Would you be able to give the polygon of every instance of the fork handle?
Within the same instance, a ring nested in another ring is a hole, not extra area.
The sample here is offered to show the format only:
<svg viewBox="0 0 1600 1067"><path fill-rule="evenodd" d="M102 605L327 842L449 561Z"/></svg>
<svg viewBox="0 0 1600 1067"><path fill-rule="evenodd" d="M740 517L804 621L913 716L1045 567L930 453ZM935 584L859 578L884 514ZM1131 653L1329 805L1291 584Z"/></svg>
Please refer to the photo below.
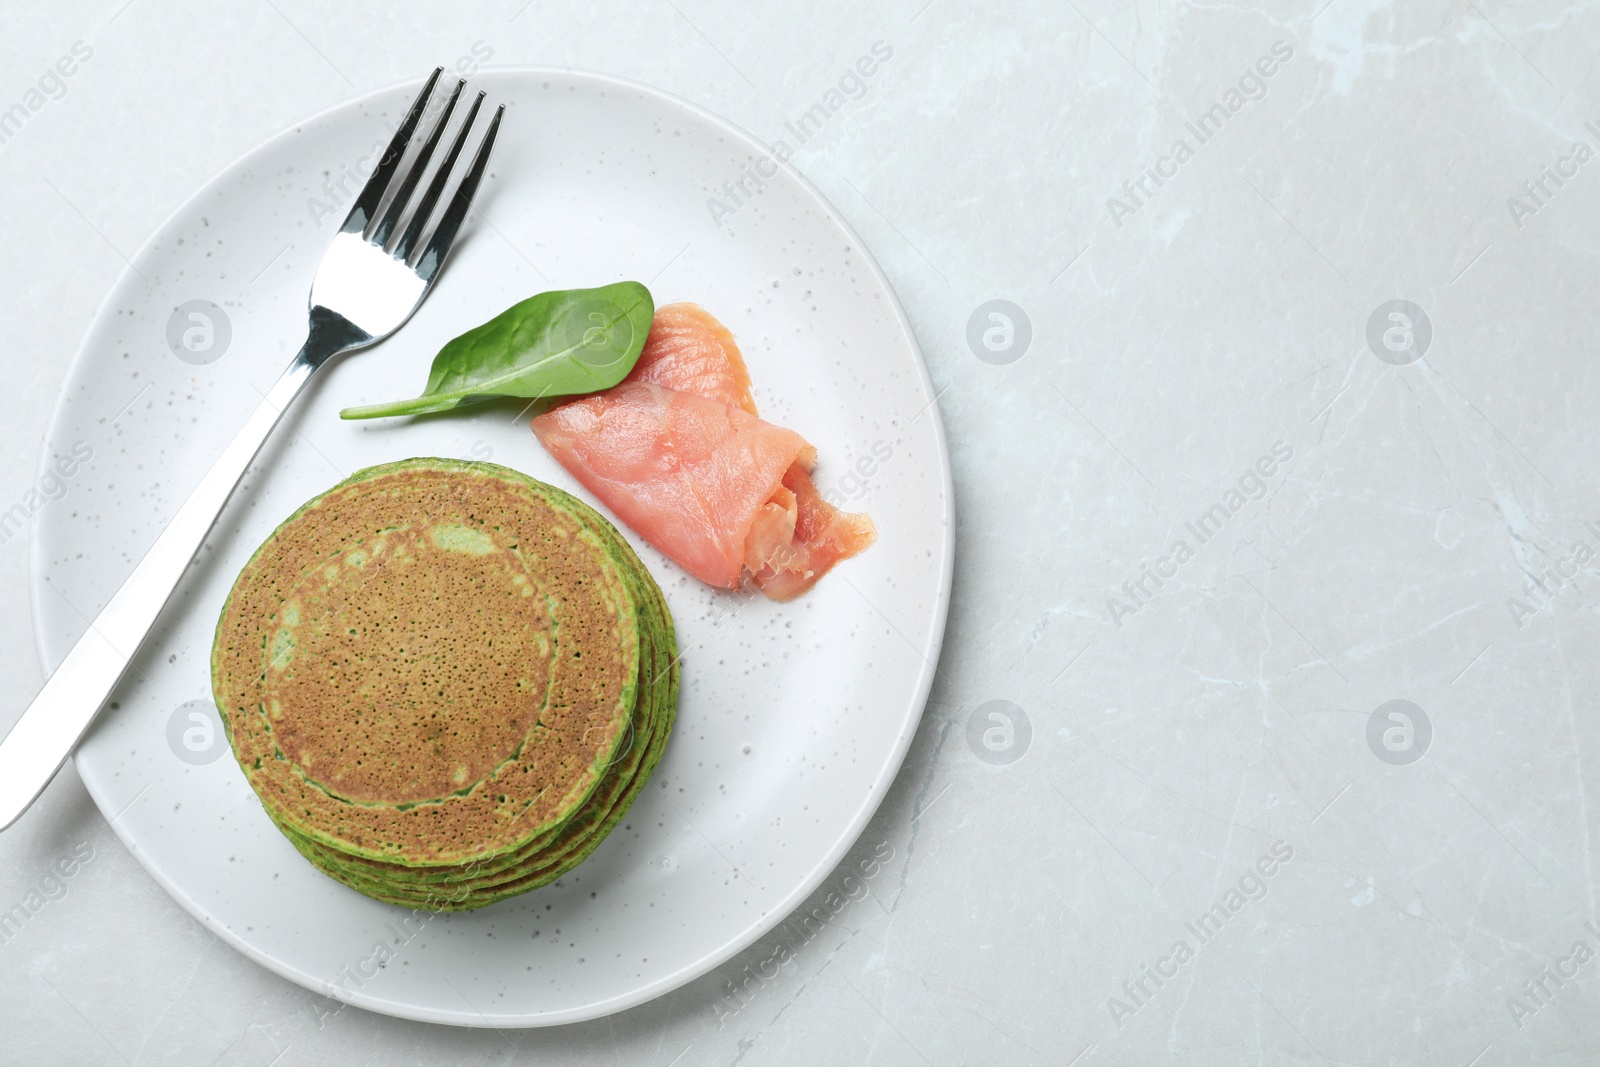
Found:
<svg viewBox="0 0 1600 1067"><path fill-rule="evenodd" d="M312 351L319 338L314 334L180 508L129 577L92 622L0 744L0 831L10 826L37 798L70 754L126 670L242 476L287 409L328 354Z"/></svg>

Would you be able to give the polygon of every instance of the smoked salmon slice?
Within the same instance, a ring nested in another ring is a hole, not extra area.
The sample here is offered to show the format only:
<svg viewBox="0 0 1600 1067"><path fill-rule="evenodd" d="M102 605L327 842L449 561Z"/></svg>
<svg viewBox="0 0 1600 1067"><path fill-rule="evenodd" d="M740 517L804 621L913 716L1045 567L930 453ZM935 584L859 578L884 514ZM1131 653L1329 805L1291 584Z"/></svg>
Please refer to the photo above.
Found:
<svg viewBox="0 0 1600 1067"><path fill-rule="evenodd" d="M754 415L759 414L751 393L751 381L741 353L731 332L700 306L683 301L657 308L645 345L636 364L624 381L641 381L719 401Z"/></svg>
<svg viewBox="0 0 1600 1067"><path fill-rule="evenodd" d="M536 418L532 424L543 446L621 520L703 582L725 588L736 588L746 559L746 540L754 515L781 485L788 469L810 446L798 435L721 402L643 382L626 382L596 395L562 405Z"/></svg>
<svg viewBox="0 0 1600 1067"><path fill-rule="evenodd" d="M785 602L805 592L836 563L859 553L876 540L875 526L867 515L842 512L823 499L810 476L807 454L803 453L785 472L781 486L761 509L746 542L746 562L756 586L771 599ZM773 521L781 509L782 517Z"/></svg>
<svg viewBox="0 0 1600 1067"><path fill-rule="evenodd" d="M533 419L533 429L546 449L620 519L704 583L734 589L747 568L756 587L773 600L787 600L806 592L833 566L872 545L877 535L868 516L842 513L821 497L810 475L817 452L797 433L760 420L751 392L749 374L733 336L720 322L695 304L679 303L658 308L638 363L622 384L601 393L567 402Z"/></svg>

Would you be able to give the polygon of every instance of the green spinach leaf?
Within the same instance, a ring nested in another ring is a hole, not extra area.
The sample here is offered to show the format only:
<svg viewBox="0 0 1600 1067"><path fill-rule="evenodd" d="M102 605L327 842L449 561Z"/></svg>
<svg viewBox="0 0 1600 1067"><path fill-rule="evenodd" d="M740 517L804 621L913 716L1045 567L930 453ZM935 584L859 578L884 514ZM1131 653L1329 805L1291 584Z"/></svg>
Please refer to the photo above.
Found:
<svg viewBox="0 0 1600 1067"><path fill-rule="evenodd" d="M648 335L654 311L652 295L643 284L629 280L597 288L546 292L524 300L482 325L448 342L435 357L423 395L412 399L343 409L340 418L359 419L441 412L467 402L498 396L538 398L596 392L618 384L634 366Z"/></svg>

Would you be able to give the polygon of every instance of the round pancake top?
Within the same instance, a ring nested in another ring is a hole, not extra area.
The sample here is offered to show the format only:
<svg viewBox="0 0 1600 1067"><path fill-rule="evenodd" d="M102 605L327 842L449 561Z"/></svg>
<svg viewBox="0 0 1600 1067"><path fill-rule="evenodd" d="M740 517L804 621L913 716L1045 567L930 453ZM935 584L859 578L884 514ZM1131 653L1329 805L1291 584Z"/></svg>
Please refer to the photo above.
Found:
<svg viewBox="0 0 1600 1067"><path fill-rule="evenodd" d="M640 650L637 613L622 573L591 525L605 520L568 494L496 465L429 459L370 467L306 504L267 540L241 573L219 622L213 654L213 685L236 756L265 804L309 834L351 853L428 864L506 848L559 824L583 803L613 757L635 705Z"/></svg>
<svg viewBox="0 0 1600 1067"><path fill-rule="evenodd" d="M506 544L506 532L457 522L403 523L381 497L365 509L375 533L304 574L290 590L266 639L269 658L261 693L281 751L313 783L350 800L398 804L435 800L471 788L516 754L544 710L552 648L548 600L518 554Z"/></svg>

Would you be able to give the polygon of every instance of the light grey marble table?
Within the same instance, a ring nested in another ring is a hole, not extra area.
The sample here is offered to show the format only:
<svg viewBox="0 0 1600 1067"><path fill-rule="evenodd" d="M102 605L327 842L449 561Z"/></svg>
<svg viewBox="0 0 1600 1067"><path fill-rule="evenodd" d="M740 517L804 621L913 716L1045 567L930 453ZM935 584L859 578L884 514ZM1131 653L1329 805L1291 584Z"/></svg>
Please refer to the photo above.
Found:
<svg viewBox="0 0 1600 1067"><path fill-rule="evenodd" d="M888 856L884 873L773 974L770 936L699 982L608 1020L544 1031L463 1031L340 1011L231 952L172 902L116 840L69 767L0 845L0 907L50 897L0 947L0 1062L23 1064L1055 1064L1600 1064L1600 923L1590 793L1600 791L1596 682L1600 567L1600 367L1594 294L1600 279L1600 7L1491 0L1178 5L1080 0L999 5L956 0L748 5L719 0L374 5L365 13L303 0L210 4L9 0L0 44L0 368L0 511L30 499L46 417L87 319L131 252L184 197L239 154L308 113L455 58L596 68L664 86L774 142L880 41L893 56L798 149L792 162L851 219L889 274L912 319L940 394L958 484L958 566L941 676L900 779L861 843ZM0 541L0 728L8 727L42 681L29 620L26 533Z"/></svg>

